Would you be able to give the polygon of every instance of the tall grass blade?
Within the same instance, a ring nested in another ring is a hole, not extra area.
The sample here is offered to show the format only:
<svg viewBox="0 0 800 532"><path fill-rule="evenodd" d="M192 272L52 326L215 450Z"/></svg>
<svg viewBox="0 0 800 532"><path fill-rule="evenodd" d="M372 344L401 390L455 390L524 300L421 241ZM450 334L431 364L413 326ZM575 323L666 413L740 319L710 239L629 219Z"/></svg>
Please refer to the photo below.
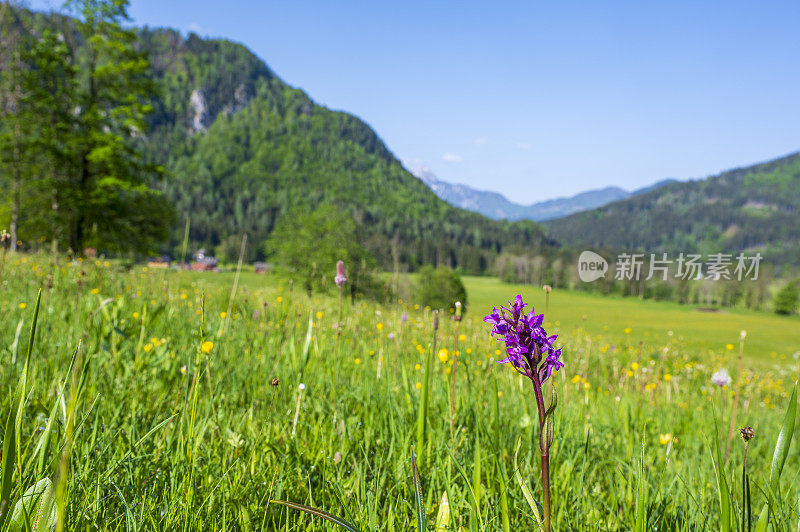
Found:
<svg viewBox="0 0 800 532"><path fill-rule="evenodd" d="M34 342L41 299L41 288L38 293L29 339L23 373L15 391L4 429L1 470L3 478L0 482L0 530L4 530L9 518L10 498L13 485L12 483L15 466L20 458L21 450L21 431L22 415L26 394L27 382Z"/></svg>
<svg viewBox="0 0 800 532"><path fill-rule="evenodd" d="M72 374L77 355L81 345L80 340L78 346L74 352L64 380L64 384L55 401L49 415L45 428L33 453L33 458L38 457L37 467L36 471L39 476L43 474L46 466L45 462L50 444L50 440L56 421L57 414L59 406L63 403L64 394L67 386L67 380Z"/></svg>
<svg viewBox="0 0 800 532"><path fill-rule="evenodd" d="M411 464L416 503L415 507L417 519L417 528L418 532L424 532L427 528L421 483L417 469L416 460L413 447L412 447L410 452L411 456Z"/></svg>
<svg viewBox="0 0 800 532"><path fill-rule="evenodd" d="M436 351L436 335L437 331L434 325L432 351L426 350L425 358L425 363L422 392L418 408L417 421L416 447L420 453L424 453L424 447L427 434L427 420L429 400L431 360Z"/></svg>
<svg viewBox="0 0 800 532"><path fill-rule="evenodd" d="M510 513L508 499L508 480L505 465L499 460L495 458L496 467L499 473L501 484L500 499L501 521L503 532L510 532Z"/></svg>
<svg viewBox="0 0 800 532"><path fill-rule="evenodd" d="M313 333L313 313L309 315L309 318L306 335L303 346L301 354L300 376L302 377L302 375L309 361L310 355L310 350Z"/></svg>
<svg viewBox="0 0 800 532"><path fill-rule="evenodd" d="M349 532L361 532L356 526L340 518L325 511L315 508L292 502L279 500L271 500L270 504L278 504L322 518L341 527Z"/></svg>
<svg viewBox="0 0 800 532"><path fill-rule="evenodd" d="M16 364L16 360L18 355L19 339L23 325L23 320L19 320L16 330L14 340L10 347L11 353L11 363L12 365Z"/></svg>
<svg viewBox="0 0 800 532"><path fill-rule="evenodd" d="M477 516L479 525L479 530L483 530L484 528L480 511L479 503L472 485L465 471L459 462L458 462L450 449L448 449L449 454L459 473L464 480L471 496L473 511L476 516Z"/></svg>
<svg viewBox="0 0 800 532"><path fill-rule="evenodd" d="M481 507L481 488L482 476L481 465L482 453L480 437L480 431L476 429L475 434L473 476L472 483L475 493L476 505L479 510Z"/></svg>
<svg viewBox="0 0 800 532"><path fill-rule="evenodd" d="M645 435L643 430L641 446L641 451L638 472L638 480L636 500L634 532L645 532L647 528L647 486L645 480L645 470L644 466L645 456Z"/></svg>
<svg viewBox="0 0 800 532"><path fill-rule="evenodd" d="M715 429L714 433L712 455L712 462L714 469L718 492L720 510L720 532L728 532L731 530L732 513L731 508L731 498L726 475L724 469L724 465L717 435L719 434L715 412L714 417L714 425Z"/></svg>

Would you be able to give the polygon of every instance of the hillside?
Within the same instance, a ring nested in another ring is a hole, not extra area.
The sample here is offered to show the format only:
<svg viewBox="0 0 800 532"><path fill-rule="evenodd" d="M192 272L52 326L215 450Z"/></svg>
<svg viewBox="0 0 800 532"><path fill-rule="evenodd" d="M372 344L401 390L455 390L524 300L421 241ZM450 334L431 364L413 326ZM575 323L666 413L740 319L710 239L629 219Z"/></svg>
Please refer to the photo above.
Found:
<svg viewBox="0 0 800 532"><path fill-rule="evenodd" d="M393 266L394 260L409 267L440 262L477 272L484 271L499 250L513 246L536 247L545 243L544 231L536 225L497 222L447 205L405 169L368 125L351 114L333 111L314 103L304 92L286 84L244 46L222 40L204 40L192 35L185 39L177 31L143 29L139 39L149 52L163 94L156 106L149 148L155 161L165 165L173 177L164 184L165 193L183 217L191 217L191 241L211 248L237 239L246 231L253 242L262 243L282 215L298 210L310 210L321 204L332 204L352 213L372 254L385 267ZM181 237L178 229L172 242L174 249Z"/></svg>
<svg viewBox="0 0 800 532"><path fill-rule="evenodd" d="M525 205L513 202L497 192L474 189L466 185L449 183L441 180L427 168L422 167L414 170L414 174L433 190L439 198L456 207L469 210L497 220L521 220L546 221L602 206L612 202L638 195L672 182L674 180L664 180L645 188L630 192L618 187L612 186L587 191L568 197L554 199Z"/></svg>
<svg viewBox="0 0 800 532"><path fill-rule="evenodd" d="M800 264L800 152L749 167L734 169L706 179L689 182L672 183L638 196L620 201L592 210L548 222L550 235L569 246L633 250L713 253L717 252L760 251L768 262Z"/></svg>

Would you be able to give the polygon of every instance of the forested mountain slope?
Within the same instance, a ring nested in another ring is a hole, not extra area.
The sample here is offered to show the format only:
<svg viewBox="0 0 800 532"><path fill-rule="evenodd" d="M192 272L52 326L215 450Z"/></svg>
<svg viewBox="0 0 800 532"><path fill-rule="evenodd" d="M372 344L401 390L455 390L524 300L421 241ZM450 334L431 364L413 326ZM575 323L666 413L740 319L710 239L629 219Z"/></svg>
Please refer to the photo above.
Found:
<svg viewBox="0 0 800 532"><path fill-rule="evenodd" d="M286 84L244 46L224 40L202 39L193 34L187 37L168 29L145 29L140 32L141 45L148 51L162 93L155 105L147 151L172 174L164 183L164 190L183 218L190 217L192 242L211 247L237 239L246 231L252 242L262 243L280 217L295 210L308 211L322 204L332 204L351 212L371 253L386 267L398 262L411 267L438 261L477 272L485 270L499 250L514 247L537 248L546 242L543 230L533 223L496 222L479 215L449 206L406 170L367 124L355 116L316 105L304 92ZM181 238L179 227L173 238L173 247Z"/></svg>
<svg viewBox="0 0 800 532"><path fill-rule="evenodd" d="M568 245L577 246L634 250L717 253L724 252L733 253L742 250L761 251L770 262L800 264L800 152L749 167L733 169L703 180L673 183L641 195L591 210L548 222L551 236Z"/></svg>

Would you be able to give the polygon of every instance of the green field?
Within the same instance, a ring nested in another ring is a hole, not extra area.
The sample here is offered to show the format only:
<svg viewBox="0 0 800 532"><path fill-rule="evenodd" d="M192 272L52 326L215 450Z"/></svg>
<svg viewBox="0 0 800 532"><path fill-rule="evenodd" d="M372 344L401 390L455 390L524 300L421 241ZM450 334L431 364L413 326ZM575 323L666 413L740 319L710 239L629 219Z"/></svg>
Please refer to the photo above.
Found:
<svg viewBox="0 0 800 532"><path fill-rule="evenodd" d="M724 353L728 344L738 345L741 330L747 331L746 353L748 358L783 361L800 352L800 321L795 317L785 317L763 312L724 308L716 312L701 311L692 306L671 303L566 291L550 293L549 321L559 321L559 327L565 334L579 327L594 335L602 335L609 340L620 341L625 339L624 328L631 328L630 337L638 341L667 341L669 331L687 346L700 352ZM544 310L545 294L538 286L504 284L495 278L469 277L464 279L472 307L477 313L486 313L502 299L519 292L539 310Z"/></svg>
<svg viewBox="0 0 800 532"><path fill-rule="evenodd" d="M414 530L418 522L410 449L415 448L424 518L430 530L532 530L533 514L520 483L540 502L538 428L530 381L494 362L502 354L482 320L484 312L522 292L542 312L545 298L540 288L508 286L487 278L466 278L470 307L460 326L443 315L434 351L430 311L410 300L383 305L345 299L338 342L336 292L308 297L275 277L243 273L233 293L234 275L123 268L102 262L63 263L55 268L41 257L11 257L3 273L0 297L0 407L4 423L3 494L12 507L29 486L51 484L57 521L67 529L333 530L331 523L270 500L291 501L336 513L360 530ZM735 390L740 390L734 429L749 423L757 431L748 452L752 521L757 521L768 490L773 453L797 372L798 320L748 312L706 313L675 305L553 291L545 326L558 333L566 367L551 380L559 395L551 460L553 530L739 530L743 442L735 431L728 445ZM800 460L793 441L770 516L776 530L797 529ZM38 288L44 288L27 379L23 377ZM727 489L720 492L711 455L718 444ZM725 366L734 382L723 390L710 382L711 373ZM426 415L419 409L426 390L430 401ZM744 328L748 336L740 347L739 332ZM418 440L419 419L426 425ZM458 337L458 364L453 364Z"/></svg>

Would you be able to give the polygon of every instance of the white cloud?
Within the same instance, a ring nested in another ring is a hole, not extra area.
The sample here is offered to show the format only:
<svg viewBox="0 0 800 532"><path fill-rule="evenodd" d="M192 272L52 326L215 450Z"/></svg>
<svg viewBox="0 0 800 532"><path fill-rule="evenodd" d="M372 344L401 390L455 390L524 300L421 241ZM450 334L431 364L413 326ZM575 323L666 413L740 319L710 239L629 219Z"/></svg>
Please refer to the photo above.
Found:
<svg viewBox="0 0 800 532"><path fill-rule="evenodd" d="M477 146L481 146L487 144L488 140L486 137L479 137L475 139L474 139L473 143Z"/></svg>
<svg viewBox="0 0 800 532"><path fill-rule="evenodd" d="M446 162L460 162L462 161L462 157L458 155L453 153L447 152L442 155L442 160Z"/></svg>
<svg viewBox="0 0 800 532"><path fill-rule="evenodd" d="M532 147L531 146L529 143L525 142L518 142L516 145L517 148L521 150L528 150Z"/></svg>
<svg viewBox="0 0 800 532"><path fill-rule="evenodd" d="M202 31L202 27L196 22L190 22L189 27L190 31L196 33L201 33Z"/></svg>

